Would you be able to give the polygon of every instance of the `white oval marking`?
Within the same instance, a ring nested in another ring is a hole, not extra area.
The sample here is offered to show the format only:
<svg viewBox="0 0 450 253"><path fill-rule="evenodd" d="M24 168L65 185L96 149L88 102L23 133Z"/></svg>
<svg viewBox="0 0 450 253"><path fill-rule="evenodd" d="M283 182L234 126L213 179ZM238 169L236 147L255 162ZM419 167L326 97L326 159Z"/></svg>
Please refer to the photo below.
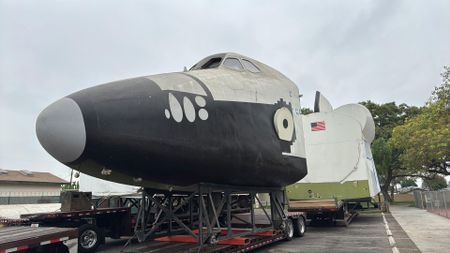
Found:
<svg viewBox="0 0 450 253"><path fill-rule="evenodd" d="M195 120L196 114L194 106L190 100L186 97L184 97L183 100L183 104L185 115L188 121L190 122L194 122Z"/></svg>
<svg viewBox="0 0 450 253"><path fill-rule="evenodd" d="M172 116L176 122L181 122L183 118L183 111L181 106L179 102L176 98L172 93L169 93L169 101L170 111L172 115Z"/></svg>
<svg viewBox="0 0 450 253"><path fill-rule="evenodd" d="M209 119L208 118L208 113L205 109L201 108L198 113L200 115L198 115L200 119L205 120Z"/></svg>
<svg viewBox="0 0 450 253"><path fill-rule="evenodd" d="M206 101L203 97L199 96L196 96L195 98L195 102L196 102L198 106L203 107L207 106L206 105Z"/></svg>
<svg viewBox="0 0 450 253"><path fill-rule="evenodd" d="M165 109L165 115L167 119L170 119L170 113L168 109Z"/></svg>

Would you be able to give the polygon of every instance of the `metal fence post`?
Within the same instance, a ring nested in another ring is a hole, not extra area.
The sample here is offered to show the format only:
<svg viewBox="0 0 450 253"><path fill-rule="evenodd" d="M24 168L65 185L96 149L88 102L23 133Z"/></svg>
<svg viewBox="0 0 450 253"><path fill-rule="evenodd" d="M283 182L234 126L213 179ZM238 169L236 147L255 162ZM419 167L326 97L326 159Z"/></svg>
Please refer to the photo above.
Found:
<svg viewBox="0 0 450 253"><path fill-rule="evenodd" d="M445 213L445 217L450 218L448 217L447 204L447 198L445 197L445 193L447 192L442 192L442 198L444 201L444 207Z"/></svg>
<svg viewBox="0 0 450 253"><path fill-rule="evenodd" d="M426 198L425 196L424 198L425 194L422 190L421 192L421 203L422 209L425 209L426 211Z"/></svg>
<svg viewBox="0 0 450 253"><path fill-rule="evenodd" d="M439 194L436 190L435 192L436 196L437 207L436 210L440 216L441 214L441 202L439 198Z"/></svg>
<svg viewBox="0 0 450 253"><path fill-rule="evenodd" d="M435 210L435 196L434 192L430 192L431 200L431 212L434 212Z"/></svg>
<svg viewBox="0 0 450 253"><path fill-rule="evenodd" d="M427 211L432 212L433 210L433 199L432 194L431 192L427 192L427 200L428 198L427 205Z"/></svg>
<svg viewBox="0 0 450 253"><path fill-rule="evenodd" d="M425 209L424 202L424 194L421 190L419 193L420 197L420 203L421 209ZM426 206L426 203L425 204Z"/></svg>

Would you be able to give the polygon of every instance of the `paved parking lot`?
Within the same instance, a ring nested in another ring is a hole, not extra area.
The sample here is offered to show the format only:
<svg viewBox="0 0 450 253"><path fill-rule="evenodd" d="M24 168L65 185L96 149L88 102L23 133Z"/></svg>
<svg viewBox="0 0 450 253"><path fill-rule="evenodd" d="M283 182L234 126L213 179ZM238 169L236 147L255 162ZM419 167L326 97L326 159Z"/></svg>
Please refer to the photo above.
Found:
<svg viewBox="0 0 450 253"><path fill-rule="evenodd" d="M392 217L390 214L385 215L389 228L396 243L391 246L381 213L377 212L372 212L368 213L362 213L352 221L349 227L308 227L308 231L303 238L297 238L289 242L283 242L255 251L259 253L290 252L305 252L309 253L328 252L365 252L390 253L395 252L392 247L397 247L399 252L420 252L416 246Z"/></svg>
<svg viewBox="0 0 450 253"><path fill-rule="evenodd" d="M416 246L391 215L386 213L385 218L392 234L391 239L389 239L384 221L381 213L376 212L364 212L354 219L349 227L331 227L327 226L317 227L309 227L307 232L303 238L296 238L289 242L280 242L260 249L254 252L260 253L291 252L319 253L317 252L371 252L382 253L403 252L420 252ZM125 240L116 240L112 241L108 241L107 245L102 246L98 251L105 253L119 252Z"/></svg>

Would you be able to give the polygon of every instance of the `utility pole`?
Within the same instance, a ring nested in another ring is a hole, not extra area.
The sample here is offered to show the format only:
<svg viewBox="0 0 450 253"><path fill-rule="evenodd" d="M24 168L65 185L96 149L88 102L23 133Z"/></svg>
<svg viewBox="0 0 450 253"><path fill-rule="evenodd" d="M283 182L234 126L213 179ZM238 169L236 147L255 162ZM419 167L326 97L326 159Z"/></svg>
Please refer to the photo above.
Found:
<svg viewBox="0 0 450 253"><path fill-rule="evenodd" d="M73 169L71 169L70 182L70 186L72 186L73 176Z"/></svg>

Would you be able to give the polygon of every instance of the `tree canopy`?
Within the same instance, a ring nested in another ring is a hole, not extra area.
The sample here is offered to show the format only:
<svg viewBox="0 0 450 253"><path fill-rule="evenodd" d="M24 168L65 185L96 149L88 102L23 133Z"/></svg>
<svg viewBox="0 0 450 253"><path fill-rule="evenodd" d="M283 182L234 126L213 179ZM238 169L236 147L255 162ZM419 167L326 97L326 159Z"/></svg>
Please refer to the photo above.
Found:
<svg viewBox="0 0 450 253"><path fill-rule="evenodd" d="M403 180L402 181L401 179L400 184L402 188L411 187L417 187L417 185L415 181L415 180L408 178Z"/></svg>
<svg viewBox="0 0 450 253"><path fill-rule="evenodd" d="M432 173L438 173L444 175L450 175L450 68L446 67L444 72L442 73L443 81L440 86L436 87L426 105L421 112L416 117L406 120L405 123L394 128L390 142L394 148L398 149L401 153L399 157L402 165L406 172L412 174L417 173L425 175Z"/></svg>
<svg viewBox="0 0 450 253"><path fill-rule="evenodd" d="M376 134L375 138L383 138L387 141L391 137L393 128L399 125L404 123L407 119L411 118L419 114L420 108L413 106L409 106L403 103L398 105L394 102L379 104L373 102L369 100L369 101L359 103L368 108L372 115L374 119L376 130Z"/></svg>
<svg viewBox="0 0 450 253"><path fill-rule="evenodd" d="M309 114L313 112L310 108L306 107L302 107L301 110L301 114L305 115Z"/></svg>
<svg viewBox="0 0 450 253"><path fill-rule="evenodd" d="M397 178L403 177L402 168L399 158L399 150L393 147L390 141L393 129L397 126L403 124L406 120L414 117L420 113L421 109L415 106L410 106L403 104L398 105L394 102L379 104L369 101L361 102L361 104L367 107L371 113L374 119L376 130L375 139L372 144L372 151L378 174L382 192L386 200L391 201L391 198L388 193L396 182Z"/></svg>
<svg viewBox="0 0 450 253"><path fill-rule="evenodd" d="M423 184L423 188L425 188L429 190L438 190L446 188L448 186L447 182L443 176L440 176L436 175L431 178L427 179L424 180Z"/></svg>
<svg viewBox="0 0 450 253"><path fill-rule="evenodd" d="M404 104L397 105L393 102L382 104L378 104L371 101L362 102L371 112L375 122L376 130L376 136L372 146L373 155L379 176L383 194L387 200L391 201L388 190L392 191L395 184L419 177L429 180L434 179L437 174L450 175L450 71L450 67L444 67L441 84L436 87L427 103L421 108Z"/></svg>

